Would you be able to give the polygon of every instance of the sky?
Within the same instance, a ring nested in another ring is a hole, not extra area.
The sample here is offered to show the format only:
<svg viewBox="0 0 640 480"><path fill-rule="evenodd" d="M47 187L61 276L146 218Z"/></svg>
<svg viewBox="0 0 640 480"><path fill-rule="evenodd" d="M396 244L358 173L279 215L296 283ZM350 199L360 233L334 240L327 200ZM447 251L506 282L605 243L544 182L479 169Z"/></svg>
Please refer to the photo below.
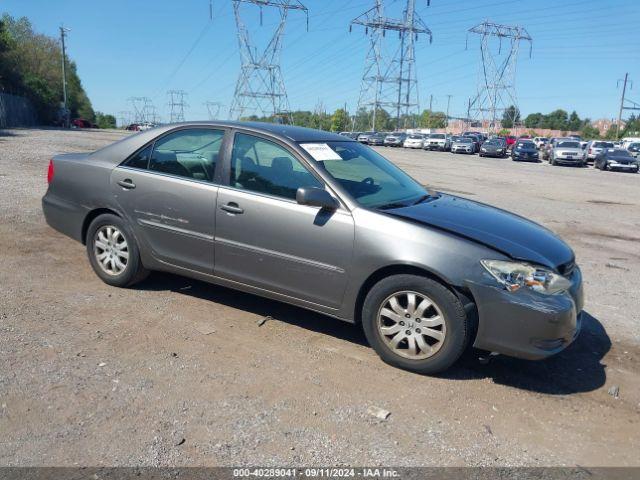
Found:
<svg viewBox="0 0 640 480"><path fill-rule="evenodd" d="M466 34L469 28L486 20L525 27L533 39L530 57L528 45L522 44L517 63L516 86L518 102L523 116L535 112L547 113L559 107L592 119L617 117L622 87L619 81L628 71L631 82L627 97L640 103L640 0L430 0L416 0L417 12L433 33L433 43L420 36L415 50L420 108L427 108L432 94L433 109L444 111L451 94L451 116L465 116L467 100L476 93L481 62L479 37ZM95 110L113 114L131 109L129 97L150 97L164 121L168 121L168 89L187 91L186 120L207 119L206 101L223 103L220 119L228 113L240 67L240 56L231 0L213 0L213 21L209 17L209 0L0 0L0 12L29 17L36 31L57 37L60 24L68 28L67 53L77 63L79 74ZM284 35L281 65L291 108L313 110L321 103L328 112L346 105L353 113L357 105L368 42L364 29L355 26L349 33L349 22L374 5L374 0L301 0L309 10L309 31L304 13L291 10ZM261 26L258 7L246 6L242 11L251 36L260 44L274 28L274 9L264 9ZM385 14L400 17L404 0L385 0ZM389 45L397 39L389 33Z"/></svg>

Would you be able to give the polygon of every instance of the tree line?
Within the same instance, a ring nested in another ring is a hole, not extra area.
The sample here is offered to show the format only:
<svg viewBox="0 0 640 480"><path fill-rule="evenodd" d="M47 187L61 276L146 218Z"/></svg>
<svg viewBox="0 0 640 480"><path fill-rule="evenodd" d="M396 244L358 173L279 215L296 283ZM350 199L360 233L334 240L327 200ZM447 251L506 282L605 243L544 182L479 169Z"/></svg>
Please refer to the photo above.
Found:
<svg viewBox="0 0 640 480"><path fill-rule="evenodd" d="M30 100L42 124L53 124L60 121L62 101L62 50L57 38L35 32L31 23L26 17L15 18L5 13L0 18L0 92L23 96ZM72 118L80 117L95 123L102 127L115 127L115 117L94 111L77 72L76 62L67 59L67 104Z"/></svg>
<svg viewBox="0 0 640 480"><path fill-rule="evenodd" d="M374 123L374 111L361 108L353 116L345 108L340 108L331 113L320 110L313 111L299 110L291 112L290 119L285 116L251 116L243 117L242 120L253 121L290 123L299 126L336 132L347 131L369 131ZM392 131L399 127L403 129L410 128L444 128L446 124L446 114L441 112L425 110L420 114L401 115L399 123L397 117L392 116L386 109L378 108L375 112L375 130L380 131Z"/></svg>

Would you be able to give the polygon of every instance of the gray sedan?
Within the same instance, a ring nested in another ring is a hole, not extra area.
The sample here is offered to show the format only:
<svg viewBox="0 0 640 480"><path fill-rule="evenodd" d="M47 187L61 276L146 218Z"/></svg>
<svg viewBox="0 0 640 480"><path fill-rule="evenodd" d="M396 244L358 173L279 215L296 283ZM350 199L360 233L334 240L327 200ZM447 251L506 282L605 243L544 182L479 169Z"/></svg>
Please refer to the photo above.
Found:
<svg viewBox="0 0 640 480"><path fill-rule="evenodd" d="M93 153L56 155L49 164L49 186L42 204L48 225L86 245L89 260L97 276L113 287L131 287L153 270L167 271L293 304L362 326L370 344L388 364L429 375L445 370L457 360L467 346L528 359L542 359L563 350L578 335L583 304L582 279L571 248L552 232L522 217L472 201L426 189L372 149L344 136L291 126L235 122L205 122L163 126L131 136Z"/></svg>

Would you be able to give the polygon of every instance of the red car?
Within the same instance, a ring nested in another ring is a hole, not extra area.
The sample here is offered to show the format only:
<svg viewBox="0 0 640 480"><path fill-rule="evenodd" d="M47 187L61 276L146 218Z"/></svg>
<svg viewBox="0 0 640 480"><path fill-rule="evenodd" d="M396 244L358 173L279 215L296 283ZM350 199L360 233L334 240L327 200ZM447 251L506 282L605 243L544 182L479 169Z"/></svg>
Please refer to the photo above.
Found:
<svg viewBox="0 0 640 480"><path fill-rule="evenodd" d="M76 118L72 122L71 121L72 127L79 128L97 128L97 125L92 123L89 121L85 119L80 118Z"/></svg>

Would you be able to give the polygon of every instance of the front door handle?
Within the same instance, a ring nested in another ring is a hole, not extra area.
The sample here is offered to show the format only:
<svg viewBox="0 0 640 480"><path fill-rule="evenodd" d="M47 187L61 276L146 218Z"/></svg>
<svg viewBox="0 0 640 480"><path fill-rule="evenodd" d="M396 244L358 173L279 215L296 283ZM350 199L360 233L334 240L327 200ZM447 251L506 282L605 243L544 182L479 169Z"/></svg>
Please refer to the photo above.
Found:
<svg viewBox="0 0 640 480"><path fill-rule="evenodd" d="M116 182L122 187L126 189L132 189L136 187L136 186L131 179L126 179Z"/></svg>
<svg viewBox="0 0 640 480"><path fill-rule="evenodd" d="M234 202L230 202L226 204L221 206L220 208L225 211L231 213L236 214L240 214L244 213L244 210L238 206L238 204Z"/></svg>

